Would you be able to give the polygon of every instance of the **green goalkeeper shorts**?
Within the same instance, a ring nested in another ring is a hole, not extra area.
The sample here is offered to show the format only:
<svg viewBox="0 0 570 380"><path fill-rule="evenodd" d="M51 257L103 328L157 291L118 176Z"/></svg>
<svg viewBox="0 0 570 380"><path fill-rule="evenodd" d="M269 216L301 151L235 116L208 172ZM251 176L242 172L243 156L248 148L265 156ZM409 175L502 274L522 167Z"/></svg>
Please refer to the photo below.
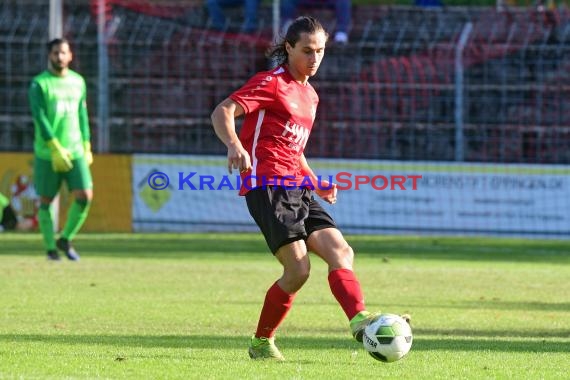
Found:
<svg viewBox="0 0 570 380"><path fill-rule="evenodd" d="M34 186L38 195L51 198L56 196L60 189L62 182L66 182L69 191L92 189L93 187L92 175L88 165L84 158L72 160L73 167L70 171L62 173L53 171L52 165L51 161L35 157L34 164Z"/></svg>

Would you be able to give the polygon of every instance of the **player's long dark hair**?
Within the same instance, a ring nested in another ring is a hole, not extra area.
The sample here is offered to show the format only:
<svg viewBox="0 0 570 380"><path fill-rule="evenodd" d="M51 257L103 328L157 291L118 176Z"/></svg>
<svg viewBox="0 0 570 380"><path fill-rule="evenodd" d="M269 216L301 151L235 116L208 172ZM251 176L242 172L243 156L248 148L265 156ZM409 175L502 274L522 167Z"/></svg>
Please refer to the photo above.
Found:
<svg viewBox="0 0 570 380"><path fill-rule="evenodd" d="M301 33L312 34L322 30L328 38L328 34L320 22L312 16L301 16L293 21L288 28L284 37L282 37L281 41L272 46L266 53L266 57L270 59L275 65L280 65L288 63L288 54L286 48L287 41L293 48L298 41L299 41Z"/></svg>

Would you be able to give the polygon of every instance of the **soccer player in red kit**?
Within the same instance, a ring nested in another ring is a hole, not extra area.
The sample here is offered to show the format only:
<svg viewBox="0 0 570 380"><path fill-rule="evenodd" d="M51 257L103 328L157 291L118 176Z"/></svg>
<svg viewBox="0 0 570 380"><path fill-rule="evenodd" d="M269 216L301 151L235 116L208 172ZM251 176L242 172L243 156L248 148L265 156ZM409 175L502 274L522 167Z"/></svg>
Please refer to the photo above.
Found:
<svg viewBox="0 0 570 380"><path fill-rule="evenodd" d="M269 51L267 56L279 64L275 69L256 74L242 87L233 93L216 107L211 116L215 132L228 149L228 170L239 169L242 179L240 194L245 196L250 213L262 232L271 251L283 267L283 274L267 291L255 334L250 341L249 354L252 359L267 359L285 360L274 342L275 332L290 310L296 294L307 280L310 272L309 250L328 263L328 280L331 291L347 316L352 334L356 340L361 341L364 328L377 314L366 311L360 284L353 271L353 252L331 217L314 198L313 193L332 205L336 202L337 192L336 185L319 180L308 164L303 152L312 128L319 99L308 79L316 73L323 58L328 35L319 21L311 17L299 17L289 27L283 40ZM239 139L235 130L235 118L245 115ZM293 186L303 182L307 177L314 186Z"/></svg>

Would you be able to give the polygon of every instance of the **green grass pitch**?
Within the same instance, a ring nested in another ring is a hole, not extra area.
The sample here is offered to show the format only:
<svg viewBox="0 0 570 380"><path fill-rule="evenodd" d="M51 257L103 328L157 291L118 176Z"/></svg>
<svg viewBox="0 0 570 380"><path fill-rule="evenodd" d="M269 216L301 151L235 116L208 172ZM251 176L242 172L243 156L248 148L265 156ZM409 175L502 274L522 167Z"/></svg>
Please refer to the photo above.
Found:
<svg viewBox="0 0 570 380"><path fill-rule="evenodd" d="M414 344L409 355L397 363L385 364L373 360L349 335L347 320L328 289L326 265L312 255L312 276L298 295L291 312L278 332L277 343L288 361L281 363L251 361L247 355L248 339L253 332L267 287L280 276L281 268L268 252L259 234L132 234L80 235L75 242L83 261L51 263L44 259L39 234L4 234L0 234L0 379L375 379L566 379L570 368L570 243L566 241L546 241L509 239L360 236L346 237L357 252L356 269L364 290L369 309L395 313L409 312L413 317Z"/></svg>

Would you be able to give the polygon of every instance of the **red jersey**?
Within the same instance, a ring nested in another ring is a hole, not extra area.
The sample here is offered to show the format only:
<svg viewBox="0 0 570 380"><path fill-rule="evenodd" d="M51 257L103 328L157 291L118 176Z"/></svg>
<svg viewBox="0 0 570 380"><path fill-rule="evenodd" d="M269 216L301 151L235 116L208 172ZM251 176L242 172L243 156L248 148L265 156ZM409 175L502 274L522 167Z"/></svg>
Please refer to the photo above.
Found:
<svg viewBox="0 0 570 380"><path fill-rule="evenodd" d="M319 99L313 87L308 83L304 85L296 81L291 75L285 66L280 66L270 71L260 72L255 75L242 87L230 95L231 99L241 105L245 111L245 116L239 137L242 144L250 155L252 162L252 172L240 175L243 179L239 195L244 195L253 188L265 185L299 185L303 180L304 176L300 168L300 157L304 150L313 125Z"/></svg>

